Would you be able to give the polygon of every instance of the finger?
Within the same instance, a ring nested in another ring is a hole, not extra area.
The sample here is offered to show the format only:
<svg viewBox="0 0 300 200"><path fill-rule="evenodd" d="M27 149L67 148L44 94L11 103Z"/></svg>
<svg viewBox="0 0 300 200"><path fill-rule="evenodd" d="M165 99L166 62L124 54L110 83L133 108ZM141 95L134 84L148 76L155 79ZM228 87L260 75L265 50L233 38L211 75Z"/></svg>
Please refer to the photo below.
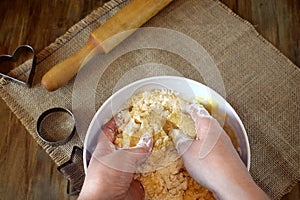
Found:
<svg viewBox="0 0 300 200"><path fill-rule="evenodd" d="M106 155L97 158L102 164L107 165L106 166L119 171L133 173L136 171L137 166L147 158L152 148L152 139L149 135L146 135L142 136L138 144L140 146L137 146L132 148L124 149L119 149L112 152Z"/></svg>
<svg viewBox="0 0 300 200"><path fill-rule="evenodd" d="M223 129L219 124L217 120L213 118L200 117L197 121L196 126L197 139L199 140L199 159L204 159L213 149L217 143L221 135L225 133Z"/></svg>
<svg viewBox="0 0 300 200"><path fill-rule="evenodd" d="M111 142L109 140L105 134L103 133L105 132L101 132L99 135L98 139L98 143L97 143L96 147L93 152L92 157L94 157L99 160L102 157L106 155L110 154L116 150L116 149L115 145Z"/></svg>
<svg viewBox="0 0 300 200"><path fill-rule="evenodd" d="M129 159L135 167L135 168L146 160L149 155L151 151L153 146L153 142L152 137L148 134L146 134L142 136L136 146L132 148L127 149L123 149L130 158Z"/></svg>
<svg viewBox="0 0 300 200"><path fill-rule="evenodd" d="M108 141L113 142L115 139L115 137L118 131L118 129L115 118L114 117L112 118L103 126L101 131L104 133L107 138ZM102 137L101 139L103 139Z"/></svg>
<svg viewBox="0 0 300 200"><path fill-rule="evenodd" d="M115 136L117 133L117 127L116 122L114 118L112 118L105 124L104 124L98 137L98 139L96 147L94 151L93 152L93 157L100 157L108 154L114 151L115 150L115 146L113 144L114 139L115 141Z"/></svg>
<svg viewBox="0 0 300 200"><path fill-rule="evenodd" d="M203 117L210 117L210 115L208 111L201 105L197 103L192 103L194 104L190 104L183 107L183 112L185 112L189 114L192 118L195 123L197 123L198 118Z"/></svg>
<svg viewBox="0 0 300 200"><path fill-rule="evenodd" d="M193 152L197 154L197 159L202 159L206 157L213 149L220 137L224 130L222 129L218 123L214 118L201 117L197 119L197 123L195 125L197 135L196 140L194 140L180 130L178 129L173 129L171 133L173 142L174 142L176 148L178 153L182 156L189 150L190 150L191 145L193 144Z"/></svg>
<svg viewBox="0 0 300 200"><path fill-rule="evenodd" d="M126 200L139 199L143 199L145 198L145 194L144 189L142 185L139 181L135 180L133 180L131 184L127 193L127 197L125 198Z"/></svg>
<svg viewBox="0 0 300 200"><path fill-rule="evenodd" d="M144 134L140 139L136 146L137 147L144 147L148 152L152 150L153 145L152 141L153 143L152 137L148 134Z"/></svg>
<svg viewBox="0 0 300 200"><path fill-rule="evenodd" d="M176 149L178 153L178 154L182 156L189 148L193 142L194 140L190 137L182 132L181 130L177 129L173 129L170 134L171 134L171 137L175 145Z"/></svg>

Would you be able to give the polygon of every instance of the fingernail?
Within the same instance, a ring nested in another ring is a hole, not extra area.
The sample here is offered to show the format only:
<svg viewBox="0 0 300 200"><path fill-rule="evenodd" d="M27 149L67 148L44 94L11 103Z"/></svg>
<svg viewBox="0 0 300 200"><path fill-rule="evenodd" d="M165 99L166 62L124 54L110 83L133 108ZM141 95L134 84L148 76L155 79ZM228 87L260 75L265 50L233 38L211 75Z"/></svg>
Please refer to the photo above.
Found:
<svg viewBox="0 0 300 200"><path fill-rule="evenodd" d="M145 191L143 186L141 182L139 182L139 186L142 191Z"/></svg>
<svg viewBox="0 0 300 200"><path fill-rule="evenodd" d="M181 130L177 129L173 129L171 132L172 138L174 143L177 143L182 140L191 140L192 138L182 132Z"/></svg>
<svg viewBox="0 0 300 200"><path fill-rule="evenodd" d="M193 140L192 138L182 132L181 130L177 129L173 129L171 133L172 137L172 139L179 154L182 155L189 147L192 144Z"/></svg>
<svg viewBox="0 0 300 200"><path fill-rule="evenodd" d="M140 139L136 146L141 147L153 148L152 147L152 138L150 134L144 134Z"/></svg>

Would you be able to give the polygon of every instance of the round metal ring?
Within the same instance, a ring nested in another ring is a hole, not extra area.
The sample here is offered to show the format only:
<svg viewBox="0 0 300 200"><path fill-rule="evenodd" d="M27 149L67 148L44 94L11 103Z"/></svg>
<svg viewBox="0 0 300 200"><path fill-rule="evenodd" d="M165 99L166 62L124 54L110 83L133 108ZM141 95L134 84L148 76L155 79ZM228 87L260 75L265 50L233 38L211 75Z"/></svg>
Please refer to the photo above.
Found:
<svg viewBox="0 0 300 200"><path fill-rule="evenodd" d="M59 107L53 107L55 108L51 108L43 112L39 117L37 121L36 128L36 132L38 136L41 140L47 144L54 146L56 146L64 144L68 142L72 138L75 133L75 118L72 112L69 110L65 108ZM64 139L56 141L49 141L43 137L40 131L42 121L50 114L51 114L57 112L64 112L70 115L74 123L74 125L71 132L70 131L69 135L64 138Z"/></svg>

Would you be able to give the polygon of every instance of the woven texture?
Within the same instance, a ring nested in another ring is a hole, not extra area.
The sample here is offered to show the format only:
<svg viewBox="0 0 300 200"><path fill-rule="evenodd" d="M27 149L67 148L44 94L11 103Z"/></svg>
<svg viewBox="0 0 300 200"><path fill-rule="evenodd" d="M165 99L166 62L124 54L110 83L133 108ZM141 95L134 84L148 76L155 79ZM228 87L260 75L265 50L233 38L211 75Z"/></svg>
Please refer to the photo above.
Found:
<svg viewBox="0 0 300 200"><path fill-rule="evenodd" d="M146 23L145 27L163 27L183 33L198 42L210 55L216 65L222 77L226 91L226 99L236 110L243 122L249 137L251 149L251 167L250 171L255 180L268 194L273 199L279 199L285 194L290 191L300 178L299 166L300 100L300 70L269 43L258 34L252 25L238 17L218 1L210 0L176 0L156 16ZM40 80L43 74L56 64L80 49L87 41L89 34L117 12L130 1L123 0L115 1L113 0L92 13L75 25L64 35L37 55L37 69L34 79L34 86L30 89L5 80L1 80L1 95L11 109L18 117L31 135L45 150L58 166L69 160L74 145L82 147L82 135L76 134L71 141L63 145L55 147L47 145L36 136L35 127L38 116L44 111L53 107L64 107L74 111L74 101L73 86L74 80L69 82L65 87L50 93L41 87ZM176 75L177 71L183 76L205 83L195 68L183 58L172 53L154 49L143 49L130 52L119 57L104 71L102 76L99 80L95 93L95 109L87 113L82 113L85 118L84 122L75 122L85 124L83 130L86 128L97 108L119 87L119 80L127 73L136 66L148 63L161 63L168 66L172 66L173 71L165 67L157 67L153 64L136 72L134 77L125 81L130 82L143 77L155 75ZM20 66L15 75L21 76L29 71L29 66L25 64ZM122 43L119 48L133 42L133 38ZM212 83L219 84L213 77L207 77ZM76 111L80 111L79 104Z"/></svg>

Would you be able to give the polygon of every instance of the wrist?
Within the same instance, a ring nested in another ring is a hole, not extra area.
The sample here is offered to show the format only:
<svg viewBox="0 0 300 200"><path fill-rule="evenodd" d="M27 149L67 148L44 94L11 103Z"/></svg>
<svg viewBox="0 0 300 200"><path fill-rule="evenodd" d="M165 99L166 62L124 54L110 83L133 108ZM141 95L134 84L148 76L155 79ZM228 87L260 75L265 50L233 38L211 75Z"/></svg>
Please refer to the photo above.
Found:
<svg viewBox="0 0 300 200"><path fill-rule="evenodd" d="M81 200L94 200L101 199L105 200L109 198L106 196L108 191L110 191L108 187L109 183L107 182L108 180L103 173L98 173L96 177L95 175L97 170L105 171L101 165L98 165L98 161L92 158L89 168L88 168L84 183L78 199Z"/></svg>
<svg viewBox="0 0 300 200"><path fill-rule="evenodd" d="M216 195L217 199L224 200L232 200L239 199L250 200L254 199L261 200L269 200L269 198L256 184L252 179L253 178L250 179L246 178L248 179L244 179L237 181L227 181L212 192Z"/></svg>
<svg viewBox="0 0 300 200"><path fill-rule="evenodd" d="M95 200L99 199L103 200L110 199L106 196L105 188L97 184L93 184L90 182L88 183L83 185L82 189L79 195L78 200ZM96 185L98 187L93 187Z"/></svg>

